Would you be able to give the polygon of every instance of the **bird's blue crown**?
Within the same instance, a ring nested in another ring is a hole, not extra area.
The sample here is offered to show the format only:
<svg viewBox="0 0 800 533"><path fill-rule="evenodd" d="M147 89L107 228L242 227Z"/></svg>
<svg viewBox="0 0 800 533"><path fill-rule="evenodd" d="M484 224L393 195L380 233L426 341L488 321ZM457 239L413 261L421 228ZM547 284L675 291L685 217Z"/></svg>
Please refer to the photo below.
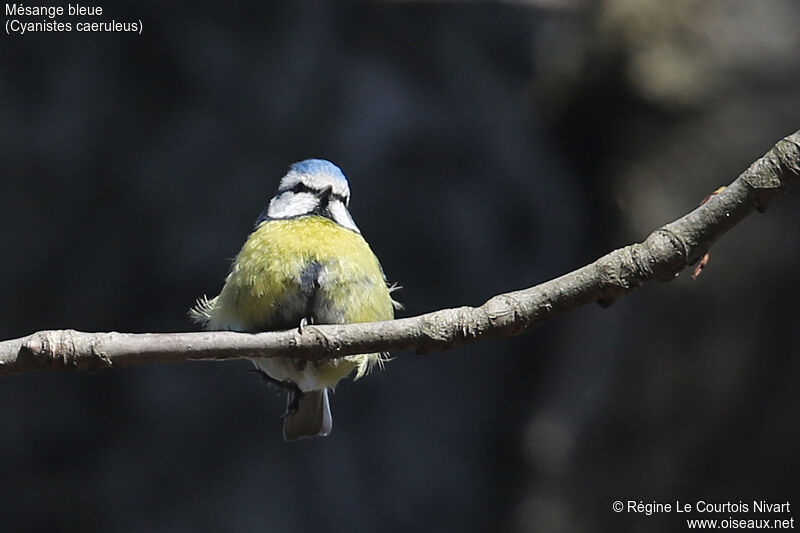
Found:
<svg viewBox="0 0 800 533"><path fill-rule="evenodd" d="M324 174L340 180L347 183L347 179L340 168L331 162L323 159L308 159L292 164L290 167L290 171L294 171L301 174L313 175L316 174Z"/></svg>

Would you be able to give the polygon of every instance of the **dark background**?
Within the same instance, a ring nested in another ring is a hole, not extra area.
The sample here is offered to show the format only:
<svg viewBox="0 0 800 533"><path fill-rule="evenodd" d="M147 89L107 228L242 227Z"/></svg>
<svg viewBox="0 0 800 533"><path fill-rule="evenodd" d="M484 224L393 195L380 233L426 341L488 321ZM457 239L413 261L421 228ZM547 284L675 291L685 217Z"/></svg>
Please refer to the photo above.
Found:
<svg viewBox="0 0 800 533"><path fill-rule="evenodd" d="M0 47L0 295L0 339L51 328L168 332L194 329L185 313L196 297L218 292L229 265L290 162L310 157L329 158L351 179L353 215L400 292L404 317L444 307L481 304L494 294L543 282L630 242L694 208L705 195L731 180L780 138L800 128L800 5L792 0L606 0L595 2L543 0L502 4L266 2L262 3L140 2L105 4L103 20L142 20L144 33L2 35ZM752 215L719 242L701 279L648 285L606 309L588 305L519 337L421 356L406 353L359 383L342 382L333 399L335 429L328 438L288 445L280 439L283 400L251 372L247 362L162 365L88 373L30 374L0 381L0 527L3 531L148 532L261 531L684 531L683 516L614 514L613 500L743 502L761 498L797 505L800 391L797 200L792 193L763 216Z"/></svg>

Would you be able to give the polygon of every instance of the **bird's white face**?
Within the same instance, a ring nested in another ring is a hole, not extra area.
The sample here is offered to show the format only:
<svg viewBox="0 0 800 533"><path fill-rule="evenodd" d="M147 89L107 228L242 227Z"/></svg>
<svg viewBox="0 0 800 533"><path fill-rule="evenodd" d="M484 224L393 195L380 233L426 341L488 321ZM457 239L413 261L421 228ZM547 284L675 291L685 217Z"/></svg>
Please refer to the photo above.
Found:
<svg viewBox="0 0 800 533"><path fill-rule="evenodd" d="M350 196L349 186L345 177L335 165L326 161L318 160L310 160L295 164L281 180L277 193L271 200L266 215L271 219L283 219L315 214L326 216L345 228L360 233L347 208Z"/></svg>

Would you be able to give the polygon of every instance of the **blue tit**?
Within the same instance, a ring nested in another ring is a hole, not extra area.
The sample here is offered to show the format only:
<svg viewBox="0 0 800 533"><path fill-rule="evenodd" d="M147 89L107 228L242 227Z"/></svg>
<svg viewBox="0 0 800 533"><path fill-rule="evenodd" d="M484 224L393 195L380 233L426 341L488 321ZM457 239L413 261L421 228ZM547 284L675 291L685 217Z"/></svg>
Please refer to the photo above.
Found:
<svg viewBox="0 0 800 533"><path fill-rule="evenodd" d="M220 294L212 299L202 298L190 312L191 316L210 330L229 330L247 332L282 330L314 324L333 324L391 320L397 303L392 300L381 265L362 235L348 210L350 192L347 179L337 166L326 160L310 159L293 164L281 180L276 194L256 221L255 226L234 261ZM371 353L313 362L281 357L251 359L256 368L270 381L287 390L287 409L284 417L283 436L287 440L326 435L333 429L328 394L340 380L355 370L357 379L367 374L374 365L383 362L385 354Z"/></svg>

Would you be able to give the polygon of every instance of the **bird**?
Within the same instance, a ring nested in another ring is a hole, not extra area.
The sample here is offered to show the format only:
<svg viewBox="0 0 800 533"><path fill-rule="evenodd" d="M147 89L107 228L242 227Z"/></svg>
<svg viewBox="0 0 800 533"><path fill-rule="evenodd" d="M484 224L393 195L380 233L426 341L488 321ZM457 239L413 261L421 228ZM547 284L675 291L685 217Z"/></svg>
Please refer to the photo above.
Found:
<svg viewBox="0 0 800 533"><path fill-rule="evenodd" d="M381 265L349 212L350 185L340 167L325 159L308 159L293 164L280 180L277 191L256 220L254 227L234 260L219 295L213 298L201 297L190 311L191 318L209 330L226 330L252 332L299 329L315 324L337 324L391 320L401 305L390 296L397 286L388 284ZM286 441L327 435L333 430L329 395L340 380L355 371L355 380L363 377L377 364L382 366L389 354L370 353L316 361L299 360L284 356L250 359L258 371L267 381L287 391L287 404L283 419L283 436Z"/></svg>

